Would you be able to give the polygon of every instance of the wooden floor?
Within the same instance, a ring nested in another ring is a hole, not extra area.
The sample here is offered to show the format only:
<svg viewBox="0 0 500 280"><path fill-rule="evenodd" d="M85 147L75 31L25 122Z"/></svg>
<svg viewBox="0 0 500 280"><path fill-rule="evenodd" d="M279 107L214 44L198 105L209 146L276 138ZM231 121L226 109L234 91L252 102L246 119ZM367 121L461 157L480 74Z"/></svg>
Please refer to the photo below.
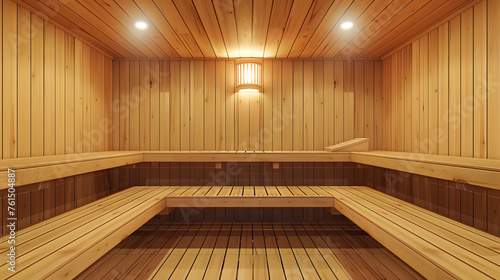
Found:
<svg viewBox="0 0 500 280"><path fill-rule="evenodd" d="M149 222L126 239L81 274L75 279L238 279L398 279L422 279L424 278L351 222L307 223L193 223L189 224Z"/></svg>

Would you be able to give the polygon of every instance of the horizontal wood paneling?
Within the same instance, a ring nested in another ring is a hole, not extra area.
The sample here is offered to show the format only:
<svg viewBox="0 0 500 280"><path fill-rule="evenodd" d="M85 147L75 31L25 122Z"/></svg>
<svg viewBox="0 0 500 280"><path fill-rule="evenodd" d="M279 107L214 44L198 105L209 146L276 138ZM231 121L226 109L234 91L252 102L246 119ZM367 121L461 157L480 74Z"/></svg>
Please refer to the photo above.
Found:
<svg viewBox="0 0 500 280"><path fill-rule="evenodd" d="M89 46L10 0L2 1L2 21L0 21L2 32L2 83L1 87L2 101L0 107L2 119L2 139L0 154L2 158L11 158L99 151L111 149L111 131L108 127L113 117L105 114L111 112L111 60Z"/></svg>
<svg viewBox="0 0 500 280"><path fill-rule="evenodd" d="M17 231L42 221L97 200L120 190L118 185L111 185L111 170L104 170L95 172L82 174L49 181L17 187L16 213L18 218ZM2 210L2 236L9 233L7 226L7 190L0 190Z"/></svg>
<svg viewBox="0 0 500 280"><path fill-rule="evenodd" d="M498 110L500 106L498 95L499 89L498 82L500 63L498 47L500 23L497 19L500 8L496 1L485 0L472 7L384 60L384 107L388 112L383 114L385 121L379 119L376 124L383 126L383 134L386 141L382 148L388 150L469 157L500 159L500 152L498 145L500 141Z"/></svg>
<svg viewBox="0 0 500 280"><path fill-rule="evenodd" d="M263 92L258 94L245 94L235 93L234 74L234 61L136 61L119 60L113 62L113 69L120 69L113 73L113 87L116 92L113 97L113 108L120 111L115 115L120 124L113 126L114 150L305 150L321 150L325 147L357 137L369 137L371 147L377 147L376 131L374 120L377 111L375 101L380 98L382 83L380 73L382 65L381 61L265 61L263 69Z"/></svg>
<svg viewBox="0 0 500 280"><path fill-rule="evenodd" d="M495 235L500 237L500 228L498 224L500 205L500 192L497 190L484 188L464 183L438 179L430 177L418 175L400 171L376 167L371 168L365 166L365 170L366 185L373 188L398 198L468 225Z"/></svg>

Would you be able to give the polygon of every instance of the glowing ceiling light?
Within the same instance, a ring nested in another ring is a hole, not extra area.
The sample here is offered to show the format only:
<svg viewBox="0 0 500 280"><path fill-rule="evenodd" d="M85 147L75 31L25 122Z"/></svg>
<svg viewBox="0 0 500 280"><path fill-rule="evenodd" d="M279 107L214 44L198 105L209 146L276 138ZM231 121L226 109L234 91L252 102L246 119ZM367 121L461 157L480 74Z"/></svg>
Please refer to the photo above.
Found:
<svg viewBox="0 0 500 280"><path fill-rule="evenodd" d="M343 22L341 25L341 28L345 30L347 30L353 27L353 23L348 21L347 22Z"/></svg>
<svg viewBox="0 0 500 280"><path fill-rule="evenodd" d="M135 27L141 30L145 30L148 26L145 22L141 21L139 21L135 23Z"/></svg>
<svg viewBox="0 0 500 280"><path fill-rule="evenodd" d="M259 93L262 89L262 66L261 62L249 61L236 62L236 90L240 92L251 93Z"/></svg>

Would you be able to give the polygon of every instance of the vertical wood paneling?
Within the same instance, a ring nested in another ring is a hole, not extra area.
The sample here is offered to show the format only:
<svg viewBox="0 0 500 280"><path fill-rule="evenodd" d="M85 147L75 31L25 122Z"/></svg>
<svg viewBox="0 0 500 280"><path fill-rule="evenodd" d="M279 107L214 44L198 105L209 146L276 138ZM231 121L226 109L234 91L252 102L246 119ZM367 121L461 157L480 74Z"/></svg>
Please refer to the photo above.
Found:
<svg viewBox="0 0 500 280"><path fill-rule="evenodd" d="M489 158L500 158L495 143L500 141L497 125L499 99L497 94L500 90L498 79L498 74L500 67L498 35L500 22L491 10L500 9L495 1L482 1L449 21L419 38L411 44L411 51L403 49L384 60L384 101L400 94L411 99L411 120L412 152L468 157ZM401 130L407 131L409 125L406 121L402 127L393 118L401 111L408 111L406 101L403 109L400 105L383 107L391 111L383 114L383 131L397 131L396 135L400 135ZM393 88L401 83L404 78L399 73L401 69L393 67L409 62L402 61L411 61L411 89ZM382 147L389 150L399 150L397 147L387 145ZM392 143L399 139L389 139Z"/></svg>
<svg viewBox="0 0 500 280"><path fill-rule="evenodd" d="M180 131L180 150L184 151L189 150L190 146L190 139L189 135L190 129L190 84L189 80L190 70L190 61L181 61L180 65L181 73L179 76L180 78Z"/></svg>
<svg viewBox="0 0 500 280"><path fill-rule="evenodd" d="M300 151L304 149L304 107L303 103L304 99L304 63L301 61L294 61L293 64L293 129L293 150L297 150ZM333 129L333 123L332 126Z"/></svg>
<svg viewBox="0 0 500 280"><path fill-rule="evenodd" d="M344 141L344 86L344 79L343 62L339 61L335 61L334 78L334 93L335 119L334 123L335 131L335 144L339 143Z"/></svg>
<svg viewBox="0 0 500 280"><path fill-rule="evenodd" d="M420 91L419 95L420 105L420 128L419 135L420 133L419 152L422 153L429 153L429 36L425 34L420 40Z"/></svg>
<svg viewBox="0 0 500 280"><path fill-rule="evenodd" d="M349 140L354 138L355 111L354 106L354 72L355 74L354 67L354 61L345 61L344 64L344 125L344 141Z"/></svg>
<svg viewBox="0 0 500 280"><path fill-rule="evenodd" d="M17 82L18 96L17 109L18 131L18 146L17 157L27 157L31 156L31 139L30 135L31 131L31 107L31 84L30 71L26 70L30 68L30 61L31 51L30 53L31 38L27 35L31 33L31 13L25 9L20 7L18 8L17 49L17 61L18 65L17 70Z"/></svg>
<svg viewBox="0 0 500 280"><path fill-rule="evenodd" d="M364 71L364 61L355 61L354 86L354 106L355 118L354 137L359 138L364 137L364 130L365 116L364 118L365 110L365 98L364 94L365 90L365 86L364 82L365 78Z"/></svg>
<svg viewBox="0 0 500 280"><path fill-rule="evenodd" d="M377 114L374 94L381 91L381 73L372 61L279 61L264 61L263 82L263 92L257 94L237 93L234 89L234 60L220 61L172 61L159 61L160 69L168 69L166 75L162 70L157 82L151 76L156 74L152 67L158 62L120 61L119 82L119 91L113 102L120 104L120 139L130 139L130 149L195 150L323 150L325 146L351 139L356 136L373 138L375 125L372 116ZM160 124L155 122L153 110L159 104ZM153 92L156 82L161 91L159 101ZM159 137L160 145L153 145L153 140ZM130 129L125 128L130 123ZM135 89L140 84L140 89Z"/></svg>
<svg viewBox="0 0 500 280"><path fill-rule="evenodd" d="M136 61L130 61L130 73L129 80L130 86L129 91L130 97L129 95L130 112L129 116L130 120L130 134L128 138L129 139L130 149L136 151L140 149L140 143L141 139L140 130L140 108L141 104L140 95L140 61L134 60Z"/></svg>
<svg viewBox="0 0 500 280"><path fill-rule="evenodd" d="M334 87L334 83L328 82L334 80L334 61L325 61L324 64L324 124L324 145L327 146L333 145L335 142L334 135L335 137L335 120Z"/></svg>
<svg viewBox="0 0 500 280"><path fill-rule="evenodd" d="M216 61L207 61L205 64L204 93L204 106L205 110L204 119L204 133L205 143L204 150L216 150L216 102L215 98L216 66Z"/></svg>
<svg viewBox="0 0 500 280"><path fill-rule="evenodd" d="M374 61L374 79L373 83L374 87L374 125L373 138L371 135L367 135L375 140L371 149L381 149L383 142L383 112L382 114L383 108L383 61Z"/></svg>
<svg viewBox="0 0 500 280"><path fill-rule="evenodd" d="M282 134L281 136L282 128L282 83L281 79L282 75L282 61L273 61L273 80L272 85L273 91L272 98L272 133L273 131L272 142L273 140L272 150L282 150Z"/></svg>
<svg viewBox="0 0 500 280"><path fill-rule="evenodd" d="M438 155L449 155L449 144L448 146L449 139L449 110L448 106L449 94L449 44L449 24L446 23L438 28L438 46L439 50L438 55L438 81L439 85L438 94L439 95L438 100L439 105L438 110L438 149Z"/></svg>
<svg viewBox="0 0 500 280"><path fill-rule="evenodd" d="M119 97L120 91L120 62L116 60L112 62L112 128L113 146L112 150L120 150L120 95Z"/></svg>
<svg viewBox="0 0 500 280"><path fill-rule="evenodd" d="M438 132L438 33L437 29L429 33L429 58L428 56L429 66L428 78L429 84L429 95L428 99L429 115L429 131L428 150L429 154L437 154Z"/></svg>
<svg viewBox="0 0 500 280"><path fill-rule="evenodd" d="M83 45L81 41L75 38L75 152L79 153L83 152L83 84L83 74L82 70L83 60Z"/></svg>
<svg viewBox="0 0 500 280"><path fill-rule="evenodd" d="M323 89L324 61L314 61L314 89L313 93L314 105L314 150L320 150L325 147L324 142L324 129L323 125L324 121L324 87Z"/></svg>
<svg viewBox="0 0 500 280"><path fill-rule="evenodd" d="M35 16L31 16L31 54L30 58L31 66L31 139L31 156L42 156L44 147L43 136L44 127L43 118L44 114L43 109L43 74L44 68L43 61L44 49L43 47L44 33L43 25L44 23L42 18ZM75 129L75 140L77 135ZM77 69L75 64L75 74Z"/></svg>
<svg viewBox="0 0 500 280"><path fill-rule="evenodd" d="M151 140L152 135L151 126L152 122L150 114L151 104L151 61L140 61L139 78L140 82L139 93L139 121L139 150L150 150ZM158 129L155 129L155 133L158 133Z"/></svg>
<svg viewBox="0 0 500 280"><path fill-rule="evenodd" d="M75 85L74 81L75 77L74 59L74 37L67 34L65 34L65 103L65 118L64 122L65 126L65 153L70 154L75 152ZM111 106L111 97L108 102ZM111 109L108 111L111 112Z"/></svg>
<svg viewBox="0 0 500 280"><path fill-rule="evenodd" d="M92 110L91 104L92 94L91 87L92 87L90 78L91 76L91 47L84 45L82 47L82 106L83 113L82 116L82 152L91 152L91 108Z"/></svg>
<svg viewBox="0 0 500 280"><path fill-rule="evenodd" d="M158 101L159 103L157 108L156 116L159 128L158 127L159 139L158 149L163 150L170 148L170 98L170 64L163 61L155 63L155 70L157 66L158 74L155 75L154 88L158 88ZM155 150L156 145L151 148Z"/></svg>
<svg viewBox="0 0 500 280"><path fill-rule="evenodd" d="M487 31L488 29L488 71L487 75L488 79L487 99L488 117L487 123L488 129L488 144L487 148L488 154L488 158L500 159L500 137L500 109L500 43L498 39L500 32L500 17L498 16L500 12L500 1L487 1L488 6L487 8L488 14L487 18L488 22Z"/></svg>
<svg viewBox="0 0 500 280"><path fill-rule="evenodd" d="M55 155L55 27L49 23L45 23L44 26L44 95L44 119L44 155Z"/></svg>
<svg viewBox="0 0 500 280"><path fill-rule="evenodd" d="M226 63L226 88L225 92L226 114L226 150L232 151L236 149L235 140L235 112L236 100L234 74L235 68L234 61L230 61ZM272 120L271 118L269 125L272 125ZM267 69L272 70L268 66ZM270 146L272 147L272 141ZM272 139L270 137L270 142ZM266 73L270 71L266 71ZM268 103L272 104L271 102Z"/></svg>
<svg viewBox="0 0 500 280"><path fill-rule="evenodd" d="M215 80L215 123L215 137L216 145L215 150L225 150L226 144L226 128L225 124L226 120L225 107L226 109L225 102L226 101L225 94L225 85L226 67L224 61L217 61L215 67L216 67Z"/></svg>
<svg viewBox="0 0 500 280"><path fill-rule="evenodd" d="M3 71L2 69L3 77L3 99L2 103L3 107L3 115L2 119L3 129L3 158L13 158L17 157L18 140L17 135L18 124L17 119L17 98L16 94L18 90L17 79L17 49L18 45L17 30L17 21L18 13L16 4L10 1L3 1L3 54Z"/></svg>
<svg viewBox="0 0 500 280"><path fill-rule="evenodd" d="M180 114L180 61L172 61L170 64L170 122L170 129L169 133L170 141L170 148L166 147L165 146L166 150L172 150L177 151L181 149L180 142L181 121ZM163 84L169 82L164 82L160 81L160 87ZM164 78L168 79L168 76Z"/></svg>
<svg viewBox="0 0 500 280"><path fill-rule="evenodd" d="M282 142L283 146L282 149L288 151L292 150L292 126L294 119L292 106L293 106L292 100L293 92L293 66L292 61L283 61L282 86Z"/></svg>
<svg viewBox="0 0 500 280"><path fill-rule="evenodd" d="M66 108L65 99L67 92L65 92L65 43L64 32L60 29L56 28L55 33L55 105L55 154L65 154L65 112ZM99 69L96 64L94 72L98 72Z"/></svg>
<svg viewBox="0 0 500 280"><path fill-rule="evenodd" d="M313 61L304 61L304 150L314 150L314 125L313 114L313 94L314 86L313 88L314 74L314 68Z"/></svg>
<svg viewBox="0 0 500 280"><path fill-rule="evenodd" d="M412 147L411 151L415 153L419 153L420 135L420 99L419 95L420 91L420 61L419 57L420 49L420 41L416 41L412 43L412 87L411 91L412 113L411 132L412 143Z"/></svg>
<svg viewBox="0 0 500 280"><path fill-rule="evenodd" d="M474 78L473 73L474 69L473 58L474 57L473 50L473 9L469 9L461 14L461 75L461 113L460 111L461 124L460 128L461 134L461 156L469 157L473 157L473 108L474 104L473 95L473 82Z"/></svg>
<svg viewBox="0 0 500 280"><path fill-rule="evenodd" d="M460 130L461 124L460 111L461 77L460 73L461 65L461 58L460 17L456 17L449 22L449 78L450 82L449 91L449 155L454 156L460 156L460 146L461 138Z"/></svg>
<svg viewBox="0 0 500 280"><path fill-rule="evenodd" d="M473 130L474 157L485 158L487 154L486 148L487 134L487 97L486 93L487 87L487 23L486 19L487 13L486 9L487 5L487 1L482 1L474 7L474 17L473 30L474 42L473 59L474 63L473 78L474 87L473 98L474 102L473 106L474 132Z"/></svg>

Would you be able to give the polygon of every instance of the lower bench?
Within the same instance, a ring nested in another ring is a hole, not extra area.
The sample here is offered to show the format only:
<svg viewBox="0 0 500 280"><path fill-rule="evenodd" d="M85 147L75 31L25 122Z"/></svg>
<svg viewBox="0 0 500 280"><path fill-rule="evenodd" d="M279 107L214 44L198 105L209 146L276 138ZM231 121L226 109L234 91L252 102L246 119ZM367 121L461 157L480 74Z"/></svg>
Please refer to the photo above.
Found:
<svg viewBox="0 0 500 280"><path fill-rule="evenodd" d="M367 187L320 187L335 197L334 202L335 208L424 276L429 279L500 279L500 238L489 234L427 210Z"/></svg>
<svg viewBox="0 0 500 280"><path fill-rule="evenodd" d="M171 190L170 188L152 187L134 187L109 196L24 229L17 232L16 237L16 262L15 273L8 270L5 262L0 264L0 279L72 279L142 225L165 208L165 197ZM0 249L2 257L6 255L10 246L7 242L8 236L0 239Z"/></svg>
<svg viewBox="0 0 500 280"><path fill-rule="evenodd" d="M420 273L428 279L448 279L452 278L475 279L500 279L500 238L491 235L372 189L365 187L310 186L236 186L232 187L210 186L189 186L185 187L134 187L73 210L17 232L16 239L16 274L7 270L7 263L0 264L0 279L70 279L76 276L151 218L162 211L168 211L177 207L334 207L350 219ZM8 237L2 237L0 241L0 253L5 256L9 250ZM166 268L162 261L150 277L161 274L161 270Z"/></svg>

